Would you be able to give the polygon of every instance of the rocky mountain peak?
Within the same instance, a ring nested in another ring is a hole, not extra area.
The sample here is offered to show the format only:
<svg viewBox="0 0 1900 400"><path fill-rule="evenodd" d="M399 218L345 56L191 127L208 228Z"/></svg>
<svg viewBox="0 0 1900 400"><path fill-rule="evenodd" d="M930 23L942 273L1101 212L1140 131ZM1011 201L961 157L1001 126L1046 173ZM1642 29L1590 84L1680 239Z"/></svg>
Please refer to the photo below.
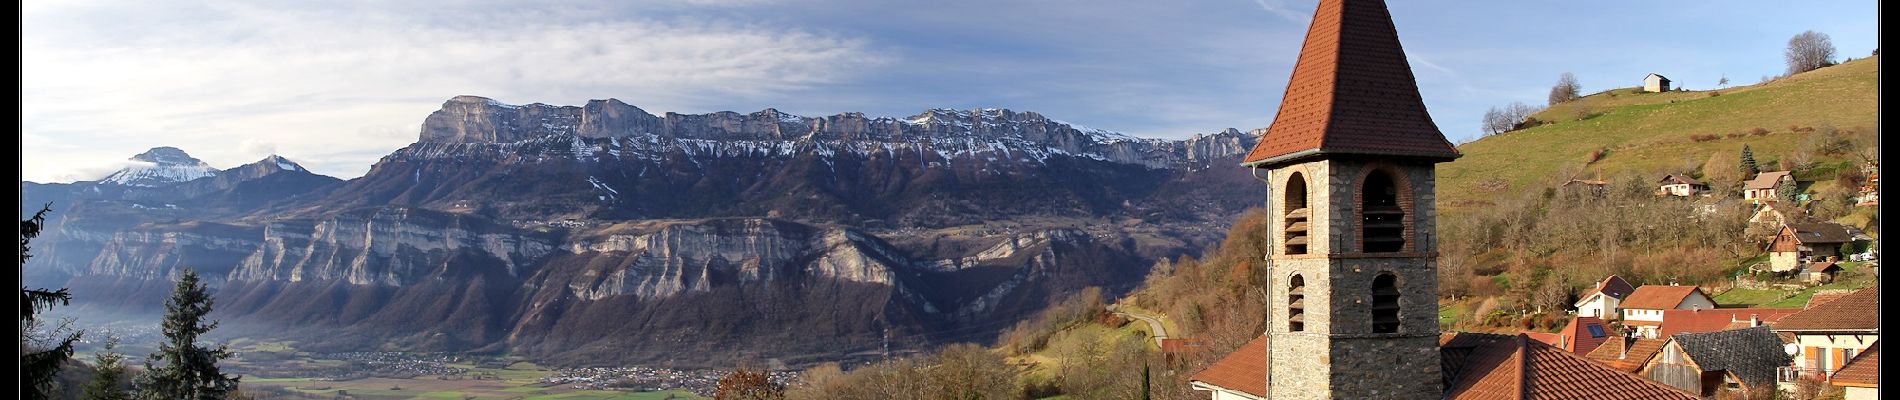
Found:
<svg viewBox="0 0 1900 400"><path fill-rule="evenodd" d="M157 147L129 158L135 163L102 179L102 183L130 186L161 186L198 179L215 175L219 171L198 159L192 157L182 150L174 147Z"/></svg>
<svg viewBox="0 0 1900 400"><path fill-rule="evenodd" d="M130 158L129 160L153 163L160 165L184 165L188 166L195 165L206 165L202 161L191 156L181 149L174 147L164 146L153 148Z"/></svg>
<svg viewBox="0 0 1900 400"><path fill-rule="evenodd" d="M290 160L275 154L273 154L253 164L276 168L277 169L287 171L308 171L300 165Z"/></svg>

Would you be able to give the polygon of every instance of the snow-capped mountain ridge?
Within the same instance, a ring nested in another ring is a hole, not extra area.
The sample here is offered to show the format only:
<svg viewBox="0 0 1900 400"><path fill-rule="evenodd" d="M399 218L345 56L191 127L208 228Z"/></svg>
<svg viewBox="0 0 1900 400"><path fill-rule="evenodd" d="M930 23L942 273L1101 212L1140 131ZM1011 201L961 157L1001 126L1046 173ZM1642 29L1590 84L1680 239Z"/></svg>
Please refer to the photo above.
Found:
<svg viewBox="0 0 1900 400"><path fill-rule="evenodd" d="M101 179L101 182L120 185L149 187L173 184L216 175L219 170L213 167L175 147L157 147L129 158L133 164Z"/></svg>
<svg viewBox="0 0 1900 400"><path fill-rule="evenodd" d="M1193 167L1192 162L1246 153L1255 137L1233 129L1183 140L1145 139L1048 118L1037 113L995 108L967 110L935 108L907 118L868 117L861 113L845 113L822 117L792 115L770 108L749 114L730 112L655 115L614 99L589 101L585 106L510 105L475 96L457 96L425 120L418 143L391 156L453 157L449 148L510 153L519 148L542 149L550 141L568 142L574 157L586 159L591 152L617 158L629 156L628 151L643 153L632 157L657 157L652 151L677 149L690 154L728 155L787 155L808 150L827 157L842 152L862 155L901 148L917 150L947 160L965 158L1043 162L1049 157L1063 155L1156 168Z"/></svg>

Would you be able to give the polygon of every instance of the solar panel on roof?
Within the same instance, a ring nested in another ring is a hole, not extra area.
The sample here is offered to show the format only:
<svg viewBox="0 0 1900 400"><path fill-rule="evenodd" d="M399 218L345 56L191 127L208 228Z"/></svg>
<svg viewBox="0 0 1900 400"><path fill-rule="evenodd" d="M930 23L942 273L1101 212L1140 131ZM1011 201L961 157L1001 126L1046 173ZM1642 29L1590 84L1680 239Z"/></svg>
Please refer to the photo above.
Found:
<svg viewBox="0 0 1900 400"><path fill-rule="evenodd" d="M1600 325L1588 325L1587 327L1590 333L1592 338L1600 338L1606 336L1602 326Z"/></svg>

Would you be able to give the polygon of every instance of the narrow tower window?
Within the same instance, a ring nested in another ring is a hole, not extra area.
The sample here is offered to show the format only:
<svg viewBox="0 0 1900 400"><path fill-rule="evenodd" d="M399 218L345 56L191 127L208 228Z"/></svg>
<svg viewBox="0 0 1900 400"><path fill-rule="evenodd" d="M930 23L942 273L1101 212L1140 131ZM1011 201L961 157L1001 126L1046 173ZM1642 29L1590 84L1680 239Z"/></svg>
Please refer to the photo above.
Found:
<svg viewBox="0 0 1900 400"><path fill-rule="evenodd" d="M1362 220L1361 233L1364 252L1396 252L1402 250L1405 243L1403 235L1405 212L1398 204L1398 194L1392 178L1383 171L1374 171L1366 178L1361 190L1361 206Z"/></svg>
<svg viewBox="0 0 1900 400"><path fill-rule="evenodd" d="M1304 302L1304 281L1302 276L1298 275L1293 275L1290 280L1288 315L1289 326L1288 330L1291 332L1299 332L1304 330L1303 316Z"/></svg>
<svg viewBox="0 0 1900 400"><path fill-rule="evenodd" d="M1284 205L1286 212L1284 219L1284 232L1285 254L1306 254L1308 245L1309 218L1310 214L1308 207L1306 184L1303 174L1294 172L1286 183Z"/></svg>
<svg viewBox="0 0 1900 400"><path fill-rule="evenodd" d="M1382 273L1375 278L1372 284L1372 333L1397 333L1400 324L1399 313L1399 292L1396 286L1396 277L1388 273Z"/></svg>

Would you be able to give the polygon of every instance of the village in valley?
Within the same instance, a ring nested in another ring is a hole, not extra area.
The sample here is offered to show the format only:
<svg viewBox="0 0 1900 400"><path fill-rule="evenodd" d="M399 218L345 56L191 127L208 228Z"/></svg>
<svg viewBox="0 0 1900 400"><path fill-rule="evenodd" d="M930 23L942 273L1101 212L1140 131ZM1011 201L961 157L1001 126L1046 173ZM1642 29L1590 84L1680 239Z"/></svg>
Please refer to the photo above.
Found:
<svg viewBox="0 0 1900 400"><path fill-rule="evenodd" d="M1388 66L1405 64L1385 16L1366 2L1322 1L1275 124L1245 163L1270 187L1260 250L1266 276L1249 282L1266 286L1263 298L1242 303L1267 308L1266 331L1202 368L1187 368L1189 387L1215 400L1285 398L1626 399L1639 398L1877 398L1879 343L1879 260L1877 230L1879 169L1876 144L1859 142L1858 160L1838 162L1832 174L1815 173L1801 153L1781 158L1782 169L1756 159L1750 147L1669 173L1611 180L1581 176L1587 168L1575 169L1524 209L1546 209L1543 222L1590 218L1591 214L1557 215L1564 207L1622 213L1656 207L1689 211L1657 217L1687 221L1686 225L1636 221L1649 234L1689 236L1691 230L1744 226L1737 259L1677 258L1641 272L1650 279L1606 273L1578 292L1552 283L1563 266L1519 261L1546 277L1500 305L1498 299L1465 300L1474 287L1538 274L1447 275L1443 269L1470 259L1444 259L1429 232L1447 222L1433 210L1431 164L1459 157L1420 112L1409 76ZM1567 109L1579 120L1593 119L1604 102L1679 92L1667 77L1651 72L1637 88L1608 90L1586 99L1556 94L1576 87L1567 73L1552 94L1552 109ZM1167 338L1158 347L1183 358L1230 338ZM1499 120L1486 119L1502 134L1545 123L1523 111ZM1685 283L1685 262L1719 265L1732 272ZM1751 132L1690 136L1691 143L1767 136L1771 131L1757 127ZM1445 191L1441 181L1436 202L1441 209L1471 194ZM1188 267L1205 268L1239 260L1210 254ZM1460 287L1446 298L1420 292L1454 283ZM1133 303L1168 309L1167 301L1144 297ZM1601 161L1613 149L1591 151L1585 166ZM1352 127L1379 126L1376 140ZM1814 129L1791 125L1786 132L1799 135ZM1700 180L1720 175L1720 185Z"/></svg>

